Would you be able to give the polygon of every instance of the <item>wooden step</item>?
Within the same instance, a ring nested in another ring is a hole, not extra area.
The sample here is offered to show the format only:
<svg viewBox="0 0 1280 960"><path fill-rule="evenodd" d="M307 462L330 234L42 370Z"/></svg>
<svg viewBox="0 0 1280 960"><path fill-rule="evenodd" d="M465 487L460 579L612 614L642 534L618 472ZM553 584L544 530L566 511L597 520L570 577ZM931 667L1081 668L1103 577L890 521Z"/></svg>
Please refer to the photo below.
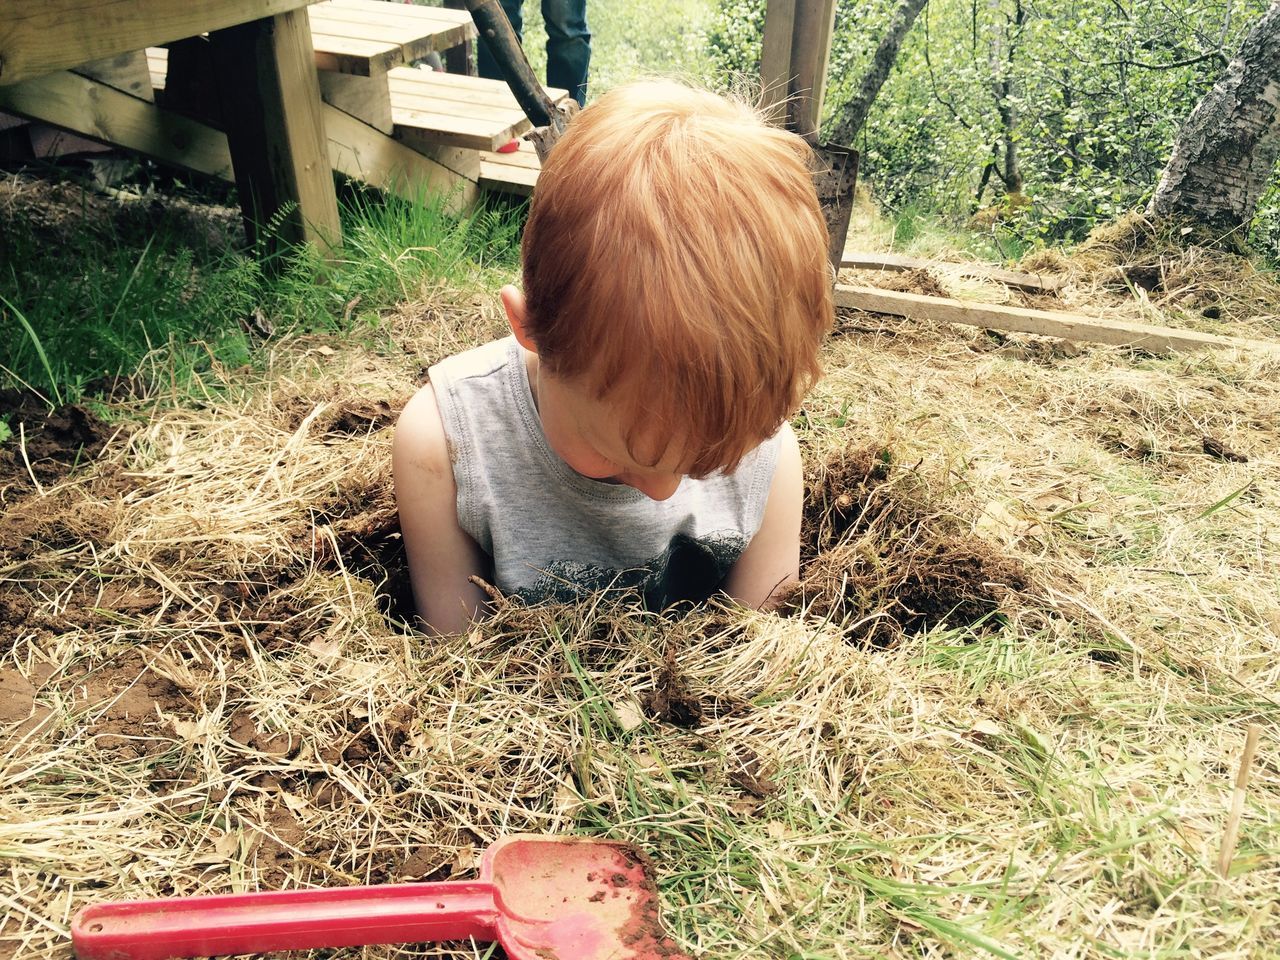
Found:
<svg viewBox="0 0 1280 960"><path fill-rule="evenodd" d="M465 11L386 2L382 0L327 0L307 7L318 67L363 76L377 76L394 66L408 64L433 52L441 52L476 37L476 32L470 14Z"/></svg>
<svg viewBox="0 0 1280 960"><path fill-rule="evenodd" d="M532 195L540 170L540 162L533 144L527 141L520 141L518 150L511 153L499 153L485 150L480 153L480 168L478 185L484 189L524 196Z"/></svg>
<svg viewBox="0 0 1280 960"><path fill-rule="evenodd" d="M504 82L401 67L390 71L388 75L392 112L396 135L412 146L417 143L493 151L532 128L530 122ZM553 101L567 96L567 91L549 88L547 92Z"/></svg>

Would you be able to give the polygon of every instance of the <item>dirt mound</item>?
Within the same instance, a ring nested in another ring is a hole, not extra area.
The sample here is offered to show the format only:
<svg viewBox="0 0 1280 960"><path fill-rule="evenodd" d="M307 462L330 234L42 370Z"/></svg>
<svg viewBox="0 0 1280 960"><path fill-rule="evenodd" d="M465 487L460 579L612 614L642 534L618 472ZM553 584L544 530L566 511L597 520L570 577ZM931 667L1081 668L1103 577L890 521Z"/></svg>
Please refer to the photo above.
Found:
<svg viewBox="0 0 1280 960"><path fill-rule="evenodd" d="M876 286L886 290L934 297L949 298L951 294L934 273L924 268L917 268L898 273L890 274L882 279L877 279Z"/></svg>
<svg viewBox="0 0 1280 960"><path fill-rule="evenodd" d="M784 608L850 625L852 638L888 644L898 634L920 632L943 623L956 626L981 624L994 616L1011 593L1028 589L1029 578L1021 564L992 545L965 532L959 523L931 504L922 480L912 471L895 465L892 451L883 444L845 450L810 474L802 534L803 565L800 584L784 602Z"/></svg>
<svg viewBox="0 0 1280 960"><path fill-rule="evenodd" d="M30 392L6 389L0 391L0 419L6 420L14 440L0 446L0 490L24 491L32 488L32 475L43 485L59 480L77 466L97 456L117 429L81 405L68 405L50 411L44 401Z"/></svg>
<svg viewBox="0 0 1280 960"><path fill-rule="evenodd" d="M643 698L643 704L648 711L660 720L685 728L694 728L701 724L704 714L703 704L690 688L687 680L680 671L674 652L670 651L657 677L654 690Z"/></svg>

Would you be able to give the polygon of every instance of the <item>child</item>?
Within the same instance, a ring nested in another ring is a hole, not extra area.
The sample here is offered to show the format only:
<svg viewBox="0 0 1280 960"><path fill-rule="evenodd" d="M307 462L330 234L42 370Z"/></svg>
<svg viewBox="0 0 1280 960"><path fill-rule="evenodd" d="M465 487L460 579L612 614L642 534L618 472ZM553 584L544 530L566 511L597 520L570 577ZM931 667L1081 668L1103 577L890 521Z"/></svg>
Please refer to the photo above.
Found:
<svg viewBox="0 0 1280 960"><path fill-rule="evenodd" d="M632 590L654 610L722 590L745 605L762 606L797 579L803 483L799 448L787 421L818 372L817 350L833 316L826 229L817 203L803 140L764 123L749 107L675 83L662 81L616 87L574 118L542 170L522 242L523 291L509 285L500 291L513 336L446 359L430 369L430 383L410 401L398 422L394 444L395 486L416 606L430 629L459 632L482 610L486 594L468 578L476 575L525 600L568 599L596 590Z"/></svg>

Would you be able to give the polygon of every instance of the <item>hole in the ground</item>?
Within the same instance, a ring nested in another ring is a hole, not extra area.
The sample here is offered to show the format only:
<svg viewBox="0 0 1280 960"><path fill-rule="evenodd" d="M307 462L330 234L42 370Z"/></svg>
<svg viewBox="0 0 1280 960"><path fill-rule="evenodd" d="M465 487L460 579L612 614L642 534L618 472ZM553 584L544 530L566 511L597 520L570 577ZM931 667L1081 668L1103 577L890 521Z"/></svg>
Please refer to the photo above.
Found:
<svg viewBox="0 0 1280 960"><path fill-rule="evenodd" d="M921 632L937 625L968 626L993 622L1011 593L1027 589L1030 580L1021 563L992 544L971 535L930 502L926 485L915 472L896 465L891 450L882 444L843 451L810 473L803 529L803 564L800 584L784 603L784 608L849 625L851 639L886 645L901 635Z"/></svg>

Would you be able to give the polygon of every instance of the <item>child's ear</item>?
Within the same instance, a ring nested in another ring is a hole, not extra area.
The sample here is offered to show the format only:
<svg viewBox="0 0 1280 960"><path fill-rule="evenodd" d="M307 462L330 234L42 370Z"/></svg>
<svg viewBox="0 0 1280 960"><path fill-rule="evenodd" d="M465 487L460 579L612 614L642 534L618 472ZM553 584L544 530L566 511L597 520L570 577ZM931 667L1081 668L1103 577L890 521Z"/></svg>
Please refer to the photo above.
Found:
<svg viewBox="0 0 1280 960"><path fill-rule="evenodd" d="M500 295L512 332L520 345L531 352L536 353L536 347L528 331L526 302L522 291L513 285L506 285L500 289Z"/></svg>

